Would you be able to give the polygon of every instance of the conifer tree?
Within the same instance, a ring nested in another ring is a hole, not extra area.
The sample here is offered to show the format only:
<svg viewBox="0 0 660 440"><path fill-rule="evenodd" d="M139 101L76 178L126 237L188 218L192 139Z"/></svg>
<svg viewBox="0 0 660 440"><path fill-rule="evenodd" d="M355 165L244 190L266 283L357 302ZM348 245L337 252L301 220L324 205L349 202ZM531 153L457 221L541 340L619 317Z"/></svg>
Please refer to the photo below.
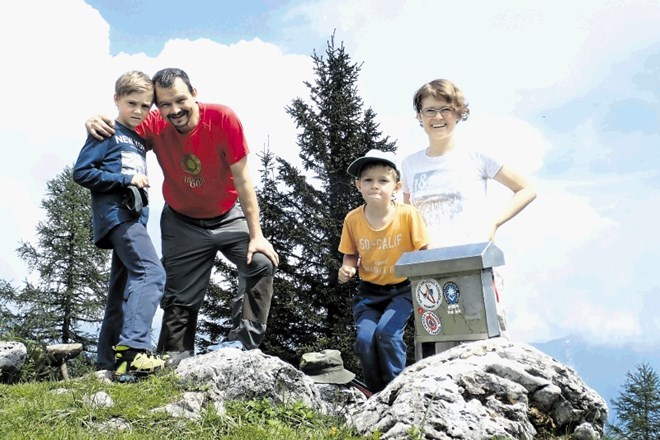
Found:
<svg viewBox="0 0 660 440"><path fill-rule="evenodd" d="M356 285L355 279L343 285L338 282L338 272L343 257L338 250L344 216L352 209L361 205L363 201L346 169L351 162L371 149L394 152L397 146L379 131L375 113L365 108L356 88L360 66L353 62L342 44L335 46L334 35L327 44L324 56L313 53L315 78L313 82L305 82L310 94L309 99L295 98L286 109L299 130L297 141L302 170L267 151L262 156L261 188L258 194L262 216L262 228L280 256L280 265L277 271L268 330L262 350L297 364L303 352L332 348L341 350L346 367L356 372L361 371L352 347L355 337L351 306L351 301ZM220 273L226 273L227 268L221 261L217 267ZM221 317L206 307L206 314L216 319Z"/></svg>
<svg viewBox="0 0 660 440"><path fill-rule="evenodd" d="M655 440L660 439L660 381L657 374L647 363L640 364L634 373L627 372L623 389L618 398L612 399L612 405L616 412L618 422L609 426L610 432L618 438L640 440Z"/></svg>
<svg viewBox="0 0 660 440"><path fill-rule="evenodd" d="M7 281L5 280L0 280L0 298L4 299L0 305L0 338L11 336L15 336L17 332L17 327L18 317L6 305L11 303L15 297L16 292L16 288Z"/></svg>
<svg viewBox="0 0 660 440"><path fill-rule="evenodd" d="M97 248L92 241L92 213L90 192L73 181L71 167L66 166L62 173L47 182L46 196L40 203L46 214L46 221L39 222L36 228L37 241L36 245L23 241L17 250L18 254L27 264L31 272L36 272L36 277L26 279L22 288L0 290L0 297L17 307L18 328L22 334L42 343L66 343L79 342L90 346L96 342L90 333L93 324L100 322L105 302L109 264L108 251Z"/></svg>

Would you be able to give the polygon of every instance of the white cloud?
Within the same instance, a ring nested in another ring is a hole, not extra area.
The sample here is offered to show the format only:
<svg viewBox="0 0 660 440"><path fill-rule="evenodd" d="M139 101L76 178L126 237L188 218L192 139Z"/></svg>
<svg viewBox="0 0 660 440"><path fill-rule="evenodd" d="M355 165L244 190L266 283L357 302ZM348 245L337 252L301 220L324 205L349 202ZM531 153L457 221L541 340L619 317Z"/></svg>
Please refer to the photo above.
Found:
<svg viewBox="0 0 660 440"><path fill-rule="evenodd" d="M553 147L549 141L545 139L540 131L529 123L513 116L504 114L492 114L472 117L457 127L456 139L459 144L470 145L496 157L504 163L522 173L529 174L537 172L542 168L544 155Z"/></svg>
<svg viewBox="0 0 660 440"><path fill-rule="evenodd" d="M0 50L4 66L0 75L5 87L3 91L4 100L13 104L0 107L0 120L3 125L11 123L11 128L29 131L35 141L49 139L57 128L80 119L80 101L94 99L99 90L98 83L107 84L112 91L110 80L105 80L105 72L108 66L109 27L97 11L81 1L68 0L60 2L34 1L23 1L5 7L3 24L0 28L0 39L4 42ZM34 111L40 108L48 111L39 122L39 130L35 130Z"/></svg>

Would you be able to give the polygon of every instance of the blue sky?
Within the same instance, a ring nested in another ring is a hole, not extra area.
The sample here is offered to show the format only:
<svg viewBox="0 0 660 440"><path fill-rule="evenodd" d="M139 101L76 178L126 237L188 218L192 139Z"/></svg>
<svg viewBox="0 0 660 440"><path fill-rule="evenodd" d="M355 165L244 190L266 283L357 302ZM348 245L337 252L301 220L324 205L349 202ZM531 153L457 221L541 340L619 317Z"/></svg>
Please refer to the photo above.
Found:
<svg viewBox="0 0 660 440"><path fill-rule="evenodd" d="M660 214L660 26L660 3L642 0L588 0L569 2L405 0L219 1L134 1L68 0L57 2L29 0L6 5L0 30L4 105L0 109L0 143L8 160L0 179L5 189L0 195L3 217L0 235L0 277L17 285L32 275L14 253L21 240L34 241L35 224L44 218L40 205L46 182L74 162L85 138L83 122L96 112L115 116L112 98L114 81L122 72L136 68L151 74L165 66L179 66L188 71L202 101L231 105L242 119L254 154L268 144L275 153L297 162L296 128L284 109L295 97L309 97L303 81L313 81L312 51L322 54L331 35L344 45L354 61L363 65L357 89L365 104L376 112L381 131L397 141L401 157L425 147L426 137L414 118L410 97L421 84L435 78L451 78L464 90L471 107L471 118L458 126L459 145L474 145L533 178L540 194L532 205L498 232L497 244L505 253L505 297L512 337L527 342L540 342L574 333L599 343L660 346L660 277L656 276L660 252L657 218ZM149 163L153 212L148 228L158 248L161 172L152 156ZM492 187L493 207L510 195ZM259 163L253 153L250 164L256 179Z"/></svg>
<svg viewBox="0 0 660 440"><path fill-rule="evenodd" d="M281 45L286 38L277 31L279 19L288 11L287 1L263 0L233 1L196 0L183 5L180 1L132 0L91 0L86 2L97 9L111 26L110 31L110 52L115 55L120 52L134 53L142 52L155 57L168 39L181 38L192 39L207 38L220 43L230 44L242 39L248 40L258 37L267 41L279 40Z"/></svg>

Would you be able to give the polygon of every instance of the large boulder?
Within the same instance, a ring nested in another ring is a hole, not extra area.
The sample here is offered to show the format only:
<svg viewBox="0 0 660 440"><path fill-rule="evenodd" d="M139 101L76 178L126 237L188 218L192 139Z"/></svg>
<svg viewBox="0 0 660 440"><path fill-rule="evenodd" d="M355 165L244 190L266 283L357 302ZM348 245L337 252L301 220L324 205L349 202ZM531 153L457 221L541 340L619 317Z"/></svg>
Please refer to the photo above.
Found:
<svg viewBox="0 0 660 440"><path fill-rule="evenodd" d="M585 385L575 371L529 345L513 342L503 338L494 338L488 340L465 343L449 350L426 358L409 367L383 390L352 412L350 419L361 434L370 434L377 430L382 433L381 439L404 439L409 433L416 432L426 439L481 439L494 437L510 439L532 439L541 434L570 435L579 439L599 439L607 419L607 406L602 397Z"/></svg>
<svg viewBox="0 0 660 440"><path fill-rule="evenodd" d="M299 400L316 409L319 408L319 394L313 387L311 383L303 381L303 374L288 364L283 362L278 358L266 355L259 350L244 351L234 348L225 348L206 354L183 359L176 369L176 374L185 381L198 384L211 385L208 392L210 399L219 401L234 400L246 400L257 399L265 397L273 399L274 403L284 403L289 400Z"/></svg>

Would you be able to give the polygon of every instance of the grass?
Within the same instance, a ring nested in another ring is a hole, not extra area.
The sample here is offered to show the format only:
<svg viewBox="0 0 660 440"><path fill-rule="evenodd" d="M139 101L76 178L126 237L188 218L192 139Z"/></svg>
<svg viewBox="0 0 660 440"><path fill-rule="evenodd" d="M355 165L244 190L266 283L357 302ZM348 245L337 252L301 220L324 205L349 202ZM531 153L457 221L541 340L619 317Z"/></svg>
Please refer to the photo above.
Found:
<svg viewBox="0 0 660 440"><path fill-rule="evenodd" d="M13 440L24 439L150 439L160 438L175 439L284 440L377 439L381 436L377 433L369 437L361 437L337 418L320 415L300 403L274 406L266 399L247 402L225 402L225 411L222 415L211 409L205 409L197 420L173 417L162 411L151 411L179 400L186 389L172 372L152 375L133 384L105 383L90 375L64 382L52 381L21 383L10 385L0 385L0 431L3 439ZM96 407L88 403L89 396L101 391L107 393L113 400L112 407Z"/></svg>

